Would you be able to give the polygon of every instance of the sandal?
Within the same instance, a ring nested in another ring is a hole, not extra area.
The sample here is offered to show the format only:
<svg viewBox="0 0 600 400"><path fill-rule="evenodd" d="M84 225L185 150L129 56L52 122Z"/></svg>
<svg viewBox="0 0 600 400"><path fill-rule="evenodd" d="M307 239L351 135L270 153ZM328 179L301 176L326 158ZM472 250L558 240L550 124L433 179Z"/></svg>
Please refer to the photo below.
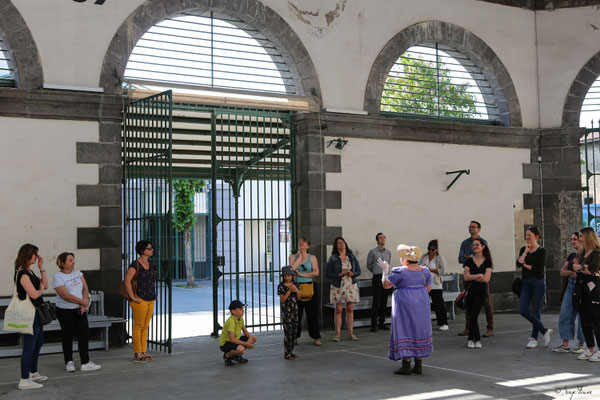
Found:
<svg viewBox="0 0 600 400"><path fill-rule="evenodd" d="M134 355L133 362L142 363L147 363L151 361L141 353L139 353Z"/></svg>
<svg viewBox="0 0 600 400"><path fill-rule="evenodd" d="M294 358L298 358L299 356L298 355L293 353L293 354L290 355Z"/></svg>
<svg viewBox="0 0 600 400"><path fill-rule="evenodd" d="M152 361L155 359L147 353L142 353L143 357L147 359L148 361Z"/></svg>
<svg viewBox="0 0 600 400"><path fill-rule="evenodd" d="M314 345L317 346L321 346L322 344L321 340L320 339L316 339L314 342Z"/></svg>
<svg viewBox="0 0 600 400"><path fill-rule="evenodd" d="M293 360L294 358L294 356L292 355L286 355L283 357L287 360Z"/></svg>

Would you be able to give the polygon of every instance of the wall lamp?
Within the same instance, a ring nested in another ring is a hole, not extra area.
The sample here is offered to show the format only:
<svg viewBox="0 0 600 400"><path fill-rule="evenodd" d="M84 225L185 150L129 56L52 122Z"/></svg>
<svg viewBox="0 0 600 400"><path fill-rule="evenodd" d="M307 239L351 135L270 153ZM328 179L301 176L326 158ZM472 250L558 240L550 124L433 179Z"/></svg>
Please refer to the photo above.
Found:
<svg viewBox="0 0 600 400"><path fill-rule="evenodd" d="M327 146L328 148L333 144L334 144L336 149L341 150L343 149L348 142L348 140L345 140L341 138L337 138L337 139L330 140L327 142Z"/></svg>

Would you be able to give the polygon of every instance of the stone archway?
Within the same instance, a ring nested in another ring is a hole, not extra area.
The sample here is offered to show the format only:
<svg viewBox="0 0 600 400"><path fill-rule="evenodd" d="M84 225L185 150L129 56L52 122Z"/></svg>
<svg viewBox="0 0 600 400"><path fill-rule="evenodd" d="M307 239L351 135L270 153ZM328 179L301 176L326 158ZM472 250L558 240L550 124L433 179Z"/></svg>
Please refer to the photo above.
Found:
<svg viewBox="0 0 600 400"><path fill-rule="evenodd" d="M500 121L503 125L518 126L522 125L521 111L517 95L510 75L497 55L486 43L475 35L461 27L449 23L437 21L428 21L415 24L398 33L383 48L376 59L371 70L367 83L364 106L370 115L379 115L383 88L386 76L400 55L412 46L424 43L438 43L450 46L469 57L472 62L480 69L490 84L499 107Z"/></svg>
<svg viewBox="0 0 600 400"><path fill-rule="evenodd" d="M256 28L270 40L277 45L283 56L289 59L289 64L297 69L298 88L301 94L314 96L321 99L321 92L316 70L306 49L288 23L270 8L255 0L250 0L236 3L234 9L232 1L222 0L184 0L176 2L167 2L159 0L148 0L134 11L121 25L114 36L105 55L99 83L108 93L119 93L121 89L121 83L130 54L137 42L148 29L168 16L175 15L191 10L208 10L223 11L235 17Z"/></svg>
<svg viewBox="0 0 600 400"><path fill-rule="evenodd" d="M600 74L600 52L598 52L582 67L572 84L565 99L562 118L562 127L579 127L580 116L583 102L589 90Z"/></svg>
<svg viewBox="0 0 600 400"><path fill-rule="evenodd" d="M15 64L16 74L16 86L25 89L34 89L42 87L43 83L43 72L40 55L32 35L25 21L20 13L10 0L0 0L0 28L9 47Z"/></svg>

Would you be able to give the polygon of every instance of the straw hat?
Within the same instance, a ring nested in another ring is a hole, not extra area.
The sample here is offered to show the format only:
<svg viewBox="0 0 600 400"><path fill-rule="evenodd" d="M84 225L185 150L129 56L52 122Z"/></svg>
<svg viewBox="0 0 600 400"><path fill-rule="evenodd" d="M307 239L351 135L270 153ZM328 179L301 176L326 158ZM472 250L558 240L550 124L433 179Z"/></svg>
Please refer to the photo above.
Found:
<svg viewBox="0 0 600 400"><path fill-rule="evenodd" d="M414 262L418 262L422 254L422 252L420 248L416 246L412 246L403 244L397 246L397 251L400 257L403 261L406 260Z"/></svg>

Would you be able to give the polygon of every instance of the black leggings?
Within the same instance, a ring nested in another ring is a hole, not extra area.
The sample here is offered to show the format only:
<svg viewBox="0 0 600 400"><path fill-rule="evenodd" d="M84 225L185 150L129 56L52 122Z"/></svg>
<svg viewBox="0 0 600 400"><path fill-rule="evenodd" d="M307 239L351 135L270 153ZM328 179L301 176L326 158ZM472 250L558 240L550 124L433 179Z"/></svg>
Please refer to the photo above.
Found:
<svg viewBox="0 0 600 400"><path fill-rule="evenodd" d="M485 291L477 292L473 292L469 291L467 295L466 304L466 310L469 315L469 321L470 323L468 336L468 340L477 341L481 340L480 332L478 322L478 317L485 302Z"/></svg>
<svg viewBox="0 0 600 400"><path fill-rule="evenodd" d="M314 293L312 298L308 301L297 301L298 307L298 322L296 339L300 338L302 329L301 327L301 323L304 310L306 310L306 316L309 334L310 337L315 340L322 338L319 331L319 312L318 307L316 287L314 287Z"/></svg>
<svg viewBox="0 0 600 400"><path fill-rule="evenodd" d="M73 360L73 337L76 332L78 339L78 346L81 362L83 364L87 364L89 361L89 352L88 348L89 336L89 328L88 324L87 313L81 314L79 308L75 309L64 309L56 307L57 317L61 327L62 333L62 346L65 364L66 363Z"/></svg>
<svg viewBox="0 0 600 400"><path fill-rule="evenodd" d="M447 313L445 304L443 298L443 289L432 289L430 292L430 296L432 300L433 309L436 315L437 325L440 326L447 325Z"/></svg>
<svg viewBox="0 0 600 400"><path fill-rule="evenodd" d="M600 322L596 320L589 304L585 304L581 307L580 314L580 318L582 329L586 343L587 347L595 347L594 338L596 342L596 345L600 346Z"/></svg>

